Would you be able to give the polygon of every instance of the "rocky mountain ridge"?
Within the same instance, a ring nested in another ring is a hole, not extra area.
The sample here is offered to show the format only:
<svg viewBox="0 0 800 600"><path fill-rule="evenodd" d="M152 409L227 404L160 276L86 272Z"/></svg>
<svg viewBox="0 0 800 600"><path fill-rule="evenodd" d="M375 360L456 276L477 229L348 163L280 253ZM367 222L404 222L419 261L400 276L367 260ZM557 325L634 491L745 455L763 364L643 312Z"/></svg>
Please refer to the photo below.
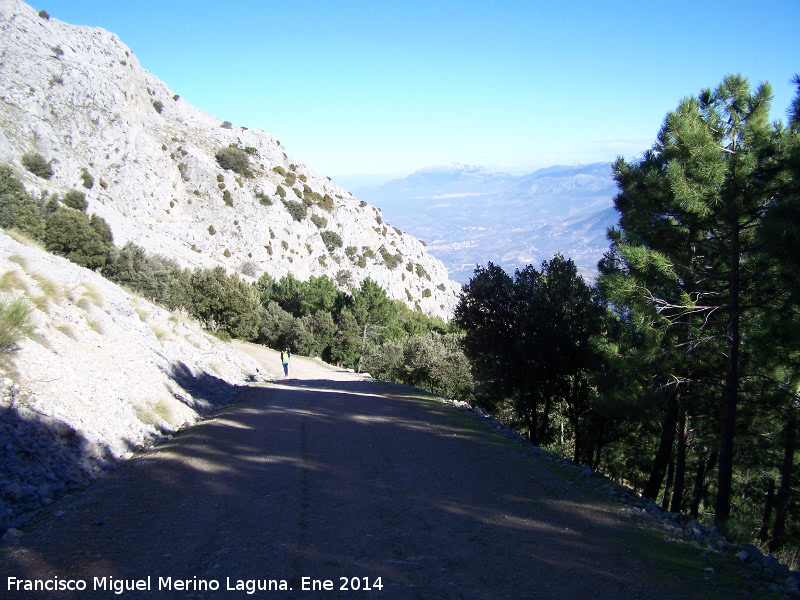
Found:
<svg viewBox="0 0 800 600"><path fill-rule="evenodd" d="M263 130L236 126L196 109L142 67L133 52L113 34L101 29L69 25L41 15L20 0L0 0L0 161L11 163L28 189L62 194L73 188L86 193L90 211L108 221L118 247L130 240L153 253L163 254L190 268L222 266L252 279L265 272L277 278L290 273L300 280L327 274L345 290L369 276L395 298L430 315L449 317L456 303L459 286L449 278L444 265L428 253L423 243L384 222L380 209L359 200L301 162L290 157L279 141ZM50 162L55 174L47 181L22 169L21 156L35 152ZM240 172L224 168L216 157L221 150L232 147L247 157L248 168Z"/></svg>

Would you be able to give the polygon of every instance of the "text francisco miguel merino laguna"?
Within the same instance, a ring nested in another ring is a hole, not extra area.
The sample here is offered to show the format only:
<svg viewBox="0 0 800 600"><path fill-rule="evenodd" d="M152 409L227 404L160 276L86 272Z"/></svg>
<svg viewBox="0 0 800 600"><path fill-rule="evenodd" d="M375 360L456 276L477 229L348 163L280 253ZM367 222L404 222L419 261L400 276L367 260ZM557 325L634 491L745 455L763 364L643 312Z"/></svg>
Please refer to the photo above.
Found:
<svg viewBox="0 0 800 600"><path fill-rule="evenodd" d="M178 591L217 591L221 589L220 582L215 579L180 579L169 577L148 577L141 579L119 579L111 576L93 577L92 587L88 588L86 579L66 579L55 576L50 579L38 580L7 577L7 591L84 591L88 589L94 591L108 591L119 595L129 591L173 590ZM383 586L381 577L372 578L366 577L340 577L338 586L330 579L314 579L310 577L300 577L300 591L330 591L336 589L343 591L365 591L382 590ZM258 591L290 591L294 590L286 579L233 579L226 576L224 591L240 591L251 595ZM152 586L154 579L158 587Z"/></svg>
<svg viewBox="0 0 800 600"><path fill-rule="evenodd" d="M174 579L170 577L147 578L134 580L126 579L119 579L109 576L93 578L92 587L88 588L87 579L61 579L56 576L51 579L39 580L21 579L14 577L7 577L7 591L83 591L89 589L96 591L108 591L120 594L129 591L173 590L182 591L216 591L220 589L220 581L213 579ZM233 579L226 577L224 591L241 591L252 594L258 591L292 591L287 580L251 580ZM311 578L303 578L302 586L311 585ZM154 579L157 587L153 587Z"/></svg>

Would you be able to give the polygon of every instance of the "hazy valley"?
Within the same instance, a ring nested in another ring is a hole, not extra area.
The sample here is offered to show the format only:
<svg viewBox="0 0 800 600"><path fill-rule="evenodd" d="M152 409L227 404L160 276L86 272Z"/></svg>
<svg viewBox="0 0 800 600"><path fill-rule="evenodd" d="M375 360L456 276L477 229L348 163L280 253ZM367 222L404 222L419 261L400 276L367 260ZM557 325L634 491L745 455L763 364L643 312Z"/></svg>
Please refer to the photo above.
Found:
<svg viewBox="0 0 800 600"><path fill-rule="evenodd" d="M468 281L476 265L484 265L490 261L501 266L509 272L529 264L537 265L558 252L573 259L584 277L593 278L597 263L607 248L606 229L616 224L618 216L612 205L616 187L608 162L596 164L552 167L521 176L492 172L476 166L459 164L427 168L380 186L364 187L355 191L358 197L381 207L385 218L405 231L426 241L428 251L444 263L453 279L461 283Z"/></svg>

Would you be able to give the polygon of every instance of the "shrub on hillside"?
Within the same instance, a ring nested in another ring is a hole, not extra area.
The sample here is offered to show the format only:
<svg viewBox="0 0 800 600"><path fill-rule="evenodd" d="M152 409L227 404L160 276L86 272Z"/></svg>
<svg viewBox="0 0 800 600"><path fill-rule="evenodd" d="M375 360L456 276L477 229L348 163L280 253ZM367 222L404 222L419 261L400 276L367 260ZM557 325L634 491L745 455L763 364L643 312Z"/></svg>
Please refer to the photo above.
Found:
<svg viewBox="0 0 800 600"><path fill-rule="evenodd" d="M338 233L331 231L322 231L320 234L323 241L325 245L329 252L333 252L337 248L342 247L343 241L341 237Z"/></svg>
<svg viewBox="0 0 800 600"><path fill-rule="evenodd" d="M220 167L227 170L231 170L246 177L252 177L253 175L250 166L248 154L244 151L234 146L230 146L221 149L216 153L215 157Z"/></svg>
<svg viewBox="0 0 800 600"><path fill-rule="evenodd" d="M85 194L77 190L70 190L65 195L62 201L63 204L71 208L85 212L88 206Z"/></svg>
<svg viewBox="0 0 800 600"><path fill-rule="evenodd" d="M275 301L268 301L261 315L259 327L258 341L272 348L279 348L288 344L294 323L294 317L289 313L283 309Z"/></svg>
<svg viewBox="0 0 800 600"><path fill-rule="evenodd" d="M49 179L53 176L54 172L50 163L38 153L26 153L21 157L21 161L26 170L43 179Z"/></svg>
<svg viewBox="0 0 800 600"><path fill-rule="evenodd" d="M375 377L408 384L425 389L445 397L470 402L474 402L474 382L470 370L469 362L460 346L460 337L455 334L442 335L435 331L423 336L412 336L400 341L389 341L373 348L365 357L365 369Z"/></svg>
<svg viewBox="0 0 800 600"><path fill-rule="evenodd" d="M102 226L108 227L102 219L96 216L94 226L86 213L66 208L60 208L47 219L44 234L44 242L48 251L62 255L78 265L93 269L98 269L104 265L111 245L109 241L105 240L101 232ZM107 230L110 238L110 229Z"/></svg>
<svg viewBox="0 0 800 600"><path fill-rule="evenodd" d="M94 177L90 174L86 168L82 168L81 173L81 177L84 188L90 189L94 186Z"/></svg>
<svg viewBox="0 0 800 600"><path fill-rule="evenodd" d="M0 226L4 229L17 229L34 240L42 240L44 233L44 220L40 208L41 203L26 191L19 180L14 176L11 167L6 164L0 164Z"/></svg>
<svg viewBox="0 0 800 600"><path fill-rule="evenodd" d="M204 322L207 328L214 333L223 331L236 338L247 340L257 339L261 314L261 308L258 296L252 288L235 274L227 275L222 266L211 269L200 269L193 272L190 278L190 292L189 309L192 315Z"/></svg>
<svg viewBox="0 0 800 600"><path fill-rule="evenodd" d="M286 200L284 204L292 217L296 221L302 221L307 215L307 209L306 205L300 202L291 200Z"/></svg>
<svg viewBox="0 0 800 600"><path fill-rule="evenodd" d="M402 253L393 254L388 251L383 245L379 250L384 262L389 269L393 269L402 263Z"/></svg>
<svg viewBox="0 0 800 600"><path fill-rule="evenodd" d="M102 272L106 278L118 284L126 285L143 296L166 306L170 309L174 309L187 307L189 302L189 284L190 272L180 267L176 261L159 255L148 255L143 248L129 242L120 249L112 248Z"/></svg>

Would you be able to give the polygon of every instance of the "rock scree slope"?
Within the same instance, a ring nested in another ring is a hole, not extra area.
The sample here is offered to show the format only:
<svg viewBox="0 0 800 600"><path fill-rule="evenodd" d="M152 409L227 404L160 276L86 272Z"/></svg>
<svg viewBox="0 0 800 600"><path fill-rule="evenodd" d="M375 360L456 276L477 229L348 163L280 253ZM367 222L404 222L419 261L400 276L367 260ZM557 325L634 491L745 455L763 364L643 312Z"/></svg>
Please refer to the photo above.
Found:
<svg viewBox="0 0 800 600"><path fill-rule="evenodd" d="M430 599L434 598L659 599L736 597L749 588L757 591L760 582L741 578L742 568L732 556L705 565L699 551L689 546L669 546L652 528L633 525L620 504L608 502L537 455L497 434L452 406L414 390L376 382L304 359L293 359L293 369L305 377L251 385L234 404L197 426L181 432L151 452L127 463L94 485L43 508L14 540L0 548L3 598L31 598L30 593L7 588L10 577L25 580L86 580L87 591L35 595L62 598L243 598L253 589L255 597ZM277 356L255 347L265 369L276 370ZM112 585L131 585L149 581L150 590L112 592ZM258 593L258 585L285 589ZM197 590L208 585L220 587L217 591ZM781 598L767 590L762 597Z"/></svg>

